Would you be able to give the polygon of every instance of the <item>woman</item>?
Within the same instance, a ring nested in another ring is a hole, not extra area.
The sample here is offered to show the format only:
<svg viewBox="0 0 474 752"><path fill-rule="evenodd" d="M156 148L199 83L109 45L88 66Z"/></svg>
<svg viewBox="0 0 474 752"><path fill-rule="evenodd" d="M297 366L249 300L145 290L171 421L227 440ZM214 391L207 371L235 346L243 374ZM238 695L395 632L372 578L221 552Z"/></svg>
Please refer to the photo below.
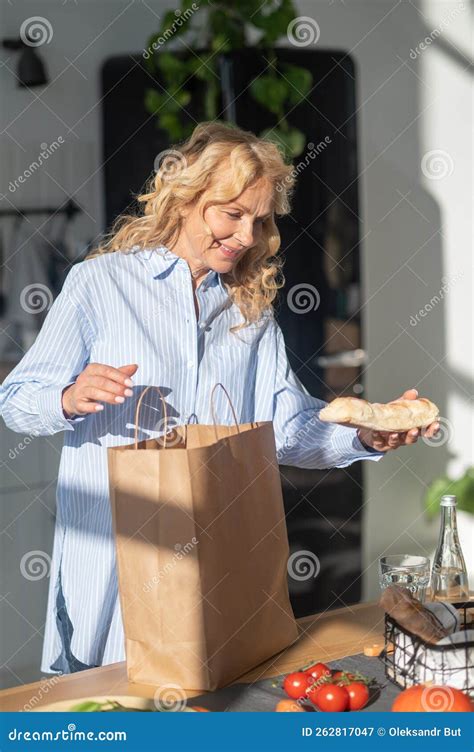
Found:
<svg viewBox="0 0 474 752"><path fill-rule="evenodd" d="M417 441L418 432L386 435L323 423L317 417L325 403L309 395L288 365L282 333L272 315L272 304L280 284L279 236L273 217L289 213L289 194L293 186L292 167L285 164L277 147L247 132L217 124L200 124L186 143L163 163L139 201L145 203L143 216L119 218L109 238L91 257L73 267L33 346L5 380L1 394L2 415L12 430L41 436L66 430L57 485L57 515L42 665L42 672L71 672L124 659L124 637L118 595L109 496L106 446L133 442L135 405L141 392L148 384L159 386L175 423L211 423L210 396L214 384L221 381L230 393L240 422L273 421L279 462L304 468L344 467L359 459L379 460L388 450ZM163 418L156 390L148 391L139 418L139 439L162 435ZM215 405L220 423L234 422L222 389L217 391ZM404 398L416 398L416 391L409 389ZM433 424L426 435L437 431Z"/></svg>

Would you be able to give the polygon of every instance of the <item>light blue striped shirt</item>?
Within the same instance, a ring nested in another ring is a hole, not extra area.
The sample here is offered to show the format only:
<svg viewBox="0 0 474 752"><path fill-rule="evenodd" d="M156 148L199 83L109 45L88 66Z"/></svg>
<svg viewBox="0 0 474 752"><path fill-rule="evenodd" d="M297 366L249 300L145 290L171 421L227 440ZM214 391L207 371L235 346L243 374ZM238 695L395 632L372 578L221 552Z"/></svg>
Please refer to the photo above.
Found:
<svg viewBox="0 0 474 752"><path fill-rule="evenodd" d="M200 311L196 318L190 269L186 261L162 246L153 249L116 252L87 260L73 266L32 347L4 381L0 391L0 409L7 426L18 433L47 436L65 430L57 487L57 513L41 671L70 671L125 660L123 627L118 596L109 494L106 446L133 444L135 407L142 390L149 385L160 386L175 425L191 421L212 424L210 396L213 385L221 381L231 396L239 422L273 421L278 463L305 468L345 467L360 459L379 460L384 454L364 449L354 429L321 422L317 416L326 403L310 395L289 367L281 330L271 315L233 335L229 329L244 320L239 308L232 304L219 274L210 270L196 292ZM133 378L135 392L123 405L106 403L103 411L66 420L60 399L64 387L73 382L90 361L117 367L136 362L139 367ZM139 440L162 435L162 414L157 390L149 390L143 400L139 420ZM232 412L222 390L215 394L216 413L221 424L233 424Z"/></svg>

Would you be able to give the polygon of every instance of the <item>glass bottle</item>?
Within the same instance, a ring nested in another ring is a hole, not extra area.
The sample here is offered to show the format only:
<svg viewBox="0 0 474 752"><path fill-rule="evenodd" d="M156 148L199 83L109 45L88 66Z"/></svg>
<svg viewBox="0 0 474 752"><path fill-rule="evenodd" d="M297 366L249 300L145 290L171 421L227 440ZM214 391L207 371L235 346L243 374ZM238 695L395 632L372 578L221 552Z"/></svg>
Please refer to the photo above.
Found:
<svg viewBox="0 0 474 752"><path fill-rule="evenodd" d="M466 566L458 535L456 513L456 495L443 495L440 502L441 510L441 518L439 539L434 558L431 577L431 600L439 600L452 602L469 600L469 586Z"/></svg>

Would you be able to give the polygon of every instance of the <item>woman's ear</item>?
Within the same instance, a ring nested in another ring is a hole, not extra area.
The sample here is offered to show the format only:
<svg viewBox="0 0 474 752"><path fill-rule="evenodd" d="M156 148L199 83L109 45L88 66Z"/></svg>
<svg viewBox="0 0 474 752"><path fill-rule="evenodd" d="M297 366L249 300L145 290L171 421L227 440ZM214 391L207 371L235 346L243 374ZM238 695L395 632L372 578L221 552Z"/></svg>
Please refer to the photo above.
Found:
<svg viewBox="0 0 474 752"><path fill-rule="evenodd" d="M178 209L179 214L180 218L185 219L188 217L191 212L193 208L193 204L185 204L187 205L180 206Z"/></svg>

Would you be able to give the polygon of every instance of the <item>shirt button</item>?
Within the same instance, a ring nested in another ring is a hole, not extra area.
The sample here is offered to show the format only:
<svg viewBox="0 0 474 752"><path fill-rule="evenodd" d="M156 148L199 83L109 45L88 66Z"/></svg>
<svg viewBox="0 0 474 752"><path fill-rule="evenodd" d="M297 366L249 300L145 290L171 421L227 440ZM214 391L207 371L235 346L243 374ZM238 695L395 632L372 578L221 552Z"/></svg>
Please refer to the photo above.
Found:
<svg viewBox="0 0 474 752"><path fill-rule="evenodd" d="M187 362L187 366L189 369L193 367L194 365L194 361L190 360Z"/></svg>

